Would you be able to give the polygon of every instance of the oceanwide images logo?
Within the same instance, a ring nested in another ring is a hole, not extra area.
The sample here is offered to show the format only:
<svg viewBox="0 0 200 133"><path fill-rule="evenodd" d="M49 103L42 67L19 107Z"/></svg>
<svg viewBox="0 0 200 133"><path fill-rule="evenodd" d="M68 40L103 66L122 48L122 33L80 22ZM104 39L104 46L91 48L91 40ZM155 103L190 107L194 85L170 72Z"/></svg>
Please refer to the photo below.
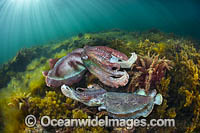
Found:
<svg viewBox="0 0 200 133"><path fill-rule="evenodd" d="M109 127L127 127L127 129L132 129L132 128L141 126L142 127L148 127L152 126L152 127L156 126L163 127L174 127L175 125L175 120L173 119L151 119L149 123L148 124L146 119L109 119L106 115L104 119L99 119L97 115L93 120L89 115L87 119L52 119L48 116L43 116L42 118L41 116L40 122L41 126L46 127L51 127L49 126L56 127L72 127L76 126L77 127L89 126L96 127L94 126ZM36 126L37 122L37 120L35 116L33 115L28 115L25 119L25 123L27 127L32 127Z"/></svg>

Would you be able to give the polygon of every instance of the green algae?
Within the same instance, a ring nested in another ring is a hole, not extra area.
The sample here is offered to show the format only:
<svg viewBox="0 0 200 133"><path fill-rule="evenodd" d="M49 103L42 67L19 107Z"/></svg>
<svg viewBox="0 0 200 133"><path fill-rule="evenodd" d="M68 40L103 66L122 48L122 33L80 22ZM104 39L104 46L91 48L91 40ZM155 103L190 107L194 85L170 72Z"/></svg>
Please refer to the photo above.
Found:
<svg viewBox="0 0 200 133"><path fill-rule="evenodd" d="M89 115L93 116L97 115L97 109L91 108L84 105L62 95L59 88L50 88L46 87L42 71L49 69L48 62L48 58L60 58L66 55L74 49L88 45L105 45L125 53L129 56L132 51L142 56L153 55L157 55L161 58L165 57L166 59L171 60L174 64L172 70L166 72L165 77L161 80L159 84L150 88L151 89L155 87L157 91L163 95L164 100L162 106L155 107L155 111L153 111L147 119L156 118L175 118L177 127L175 128L171 127L149 128L136 128L135 130L139 132L141 131L146 132L154 131L161 132L197 132L200 130L200 72L200 57L199 50L195 42L175 36L171 34L167 34L157 31L151 31L142 33L121 31L119 30L114 30L97 33L89 33L74 37L70 39L57 43L53 45L49 45L23 50L12 60L2 67L0 71L1 78L0 103L0 125L1 131L8 132L37 131L35 128L27 128L24 123L25 116L29 114L34 114L38 119L44 115L48 115L52 118L87 118ZM63 129L61 131L84 132L107 132L114 129L110 128L100 127L74 127ZM44 128L40 127L38 130L52 132L59 131L62 129L51 128ZM92 83L95 77L90 76L86 78L87 82L81 86L85 86ZM22 62L24 62L22 68L18 68L18 65ZM182 127L186 121L188 124L184 127ZM84 110L86 108L88 112ZM5 78L2 77L3 74Z"/></svg>

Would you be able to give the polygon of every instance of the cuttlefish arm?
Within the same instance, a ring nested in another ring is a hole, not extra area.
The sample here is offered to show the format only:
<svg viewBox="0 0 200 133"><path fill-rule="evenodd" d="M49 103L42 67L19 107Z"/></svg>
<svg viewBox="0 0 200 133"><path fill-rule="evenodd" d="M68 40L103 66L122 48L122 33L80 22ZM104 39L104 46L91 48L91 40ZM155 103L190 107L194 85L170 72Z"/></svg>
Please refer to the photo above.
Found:
<svg viewBox="0 0 200 133"><path fill-rule="evenodd" d="M104 95L107 91L102 88L99 86L95 84L93 85L87 87L89 88L79 88L73 89L66 85L62 85L61 87L61 91L65 96L73 99L83 103L88 106L98 106L102 104L103 104L103 99Z"/></svg>
<svg viewBox="0 0 200 133"><path fill-rule="evenodd" d="M129 76L127 72L125 71L120 71L120 65L126 68L130 67L134 61L134 57L136 56L132 56L129 60L128 57L126 55L118 51L108 47L104 46L97 46L93 47L84 47L84 51L82 52L81 57L85 67L89 70L89 72L96 76L101 82L108 86L117 88L121 86L125 86L128 82Z"/></svg>
<svg viewBox="0 0 200 133"><path fill-rule="evenodd" d="M66 85L62 85L61 87L61 91L65 96L75 100L79 101L79 100L76 95L74 90L70 88L70 87Z"/></svg>
<svg viewBox="0 0 200 133"><path fill-rule="evenodd" d="M117 58L113 56L112 57L110 60L111 63L115 63L119 64L121 68L131 68L131 67L133 64L133 62L134 64L137 59L137 55L135 53L131 53L131 57L127 60L126 61L124 60L121 61Z"/></svg>
<svg viewBox="0 0 200 133"><path fill-rule="evenodd" d="M104 84L108 86L117 88L121 86L125 86L128 82L129 76L127 72L125 71L106 71L99 66L99 64L95 64L97 63L90 61L92 60L85 60L83 61L85 65L90 72L91 73L97 77L98 77L99 80Z"/></svg>

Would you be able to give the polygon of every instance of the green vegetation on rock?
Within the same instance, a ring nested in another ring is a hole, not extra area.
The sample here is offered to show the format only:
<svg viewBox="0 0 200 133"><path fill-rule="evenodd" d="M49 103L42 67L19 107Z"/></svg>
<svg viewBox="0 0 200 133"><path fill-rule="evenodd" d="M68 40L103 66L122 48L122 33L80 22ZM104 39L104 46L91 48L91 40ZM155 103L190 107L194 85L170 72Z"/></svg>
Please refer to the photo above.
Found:
<svg viewBox="0 0 200 133"><path fill-rule="evenodd" d="M66 97L61 93L59 88L48 88L45 84L45 80L41 72L49 69L48 62L49 58L60 58L66 55L74 49L90 45L94 46L99 45L105 45L125 53L130 57L130 53L134 52L142 57L157 55L161 58L164 58L173 62L173 69L167 72L160 82L154 86L150 86L150 89L156 88L157 91L163 95L164 100L162 106L156 106L153 111L147 119L174 118L176 122L177 127L170 127L148 128L136 127L134 131L141 132L150 131L165 132L196 132L200 131L200 53L197 42L179 37L176 37L172 34L167 34L157 31L151 31L142 33L121 31L116 29L114 30L96 33L88 33L81 36L77 36L59 43L26 49L19 52L15 58L3 65L0 71L0 131L8 132L43 131L53 132L58 131L87 132L106 132L114 130L114 128L96 127L89 127L45 128L40 126L38 122L38 128L27 128L24 123L25 116L29 114L34 114L38 119L44 115L48 115L52 118L87 118L88 115L95 117L99 113L96 107L88 107L78 102ZM88 80L93 81L94 77L88 77ZM87 83L82 85L82 86L86 86Z"/></svg>

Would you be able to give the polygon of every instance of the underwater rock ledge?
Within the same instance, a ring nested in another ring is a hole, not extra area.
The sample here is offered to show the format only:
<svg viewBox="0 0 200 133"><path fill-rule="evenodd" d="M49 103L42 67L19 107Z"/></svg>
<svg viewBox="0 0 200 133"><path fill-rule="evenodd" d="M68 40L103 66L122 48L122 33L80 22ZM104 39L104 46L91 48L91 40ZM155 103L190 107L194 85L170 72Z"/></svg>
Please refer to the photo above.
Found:
<svg viewBox="0 0 200 133"><path fill-rule="evenodd" d="M61 42L54 44L35 47L21 50L12 60L2 66L0 70L0 131L4 132L41 131L56 132L54 131L65 132L69 131L74 132L82 132L86 131L95 132L113 132L127 129L121 128L89 127L53 128L47 128L41 127L39 123L37 128L27 128L24 123L24 119L27 114L34 114L38 119L44 115L48 115L52 118L87 118L87 116L99 116L100 118L104 118L106 114L100 113L96 107L90 107L66 97L61 93L60 88L50 88L45 85L45 79L42 74L42 71L50 69L48 65L48 60L51 58L60 58L66 55L76 48L81 48L87 45L90 46L108 46L119 51L125 53L129 58L131 52L134 52L142 57L137 62L137 66L133 66L131 71L127 71L130 76L130 81L124 90L122 86L116 89L105 87L105 89L114 91L123 92L134 91L142 88L151 90L156 89L158 93L162 94L163 98L163 104L154 108L153 112L147 117L147 120L163 118L174 118L176 122L176 127L152 127L148 128L136 127L131 131L140 132L199 132L200 130L200 72L200 59L199 42L176 36L173 34L167 34L156 30L152 30L142 33L122 31L118 29L117 29L95 33L88 33L76 36ZM91 75L85 75L84 79L78 86L74 85L73 87L85 87L92 83L97 83L103 86L98 80L98 79ZM148 68L155 68L156 72L162 73L162 75L151 74L153 77L149 78L150 73L147 73ZM156 66L146 67L149 62L153 64L152 60ZM170 69L167 68L171 65Z"/></svg>

